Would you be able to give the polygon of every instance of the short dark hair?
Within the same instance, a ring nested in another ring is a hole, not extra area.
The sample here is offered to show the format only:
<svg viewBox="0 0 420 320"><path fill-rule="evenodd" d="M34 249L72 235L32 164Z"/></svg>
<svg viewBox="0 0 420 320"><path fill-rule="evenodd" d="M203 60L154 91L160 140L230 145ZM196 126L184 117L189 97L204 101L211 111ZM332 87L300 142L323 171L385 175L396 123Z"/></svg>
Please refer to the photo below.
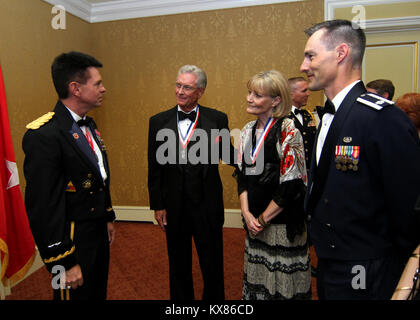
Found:
<svg viewBox="0 0 420 320"><path fill-rule="evenodd" d="M388 99L392 101L393 95L394 97L395 88L392 82L392 81L385 79L378 79L376 80L371 81L365 86L367 87L375 90L379 95L383 96L384 93L388 93Z"/></svg>
<svg viewBox="0 0 420 320"><path fill-rule="evenodd" d="M352 54L351 59L353 66L361 67L366 45L366 37L364 31L357 25L347 20L339 20L330 20L319 23L305 30L306 35L311 36L316 32L322 29L326 31L322 39L327 48L331 50L341 43L346 42L352 50Z"/></svg>
<svg viewBox="0 0 420 320"><path fill-rule="evenodd" d="M86 71L90 67L95 67L99 68L103 65L92 56L79 52L72 51L70 52L61 54L55 58L51 68L52 77L54 85L60 99L68 98L69 93L68 86L70 82L75 81L82 83L86 83L88 76Z"/></svg>

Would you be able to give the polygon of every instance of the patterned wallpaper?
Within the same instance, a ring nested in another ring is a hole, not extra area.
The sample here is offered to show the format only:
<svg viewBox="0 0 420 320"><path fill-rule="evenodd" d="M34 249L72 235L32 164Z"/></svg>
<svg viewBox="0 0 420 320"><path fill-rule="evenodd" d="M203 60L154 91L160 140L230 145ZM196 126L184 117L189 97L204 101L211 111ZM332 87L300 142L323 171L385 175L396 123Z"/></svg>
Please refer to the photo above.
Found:
<svg viewBox="0 0 420 320"><path fill-rule="evenodd" d="M54 16L51 13L51 5L41 0L0 0L0 63L2 68L8 107L9 118L17 166L18 166L21 190L24 191L25 183L23 172L23 166L24 156L21 145L22 138L26 130L25 125L51 110L55 105L57 98L51 79L51 64L54 58L63 52L74 50L84 51L91 54L95 54L89 31L89 24L67 13L65 30L54 30L51 26L51 21Z"/></svg>
<svg viewBox="0 0 420 320"><path fill-rule="evenodd" d="M240 129L253 118L246 113L246 82L253 75L261 70L278 69L287 77L301 75L299 71L306 39L303 30L313 24L323 20L323 0L317 0L211 11L90 24L67 14L67 30L56 31L51 28L51 6L42 1L13 0L13 5L7 0L0 0L0 28L11 32L4 32L0 38L0 61L4 74L12 133L22 189L24 185L21 143L26 124L52 109L57 99L50 78L50 66L53 58L64 51L79 50L92 54L105 65L101 71L107 91L103 105L89 114L95 118L107 146L111 168L111 189L114 205L148 206L147 177L147 145L148 119L156 113L173 107L175 103L175 82L177 71L183 64L196 64L207 72L208 86L199 103L228 113L230 129ZM221 164L221 170L226 208L240 208L231 168ZM307 105L313 107L322 103L322 92L313 92Z"/></svg>
<svg viewBox="0 0 420 320"><path fill-rule="evenodd" d="M287 77L300 75L299 68L302 61L306 37L302 30L323 19L323 1L319 0L193 13L102 23L93 25L93 33L99 58L105 64L102 73L107 91L103 109L94 114L101 125L103 135L108 147L112 173L112 194L114 204L148 206L147 177L147 146L148 120L152 115L175 106L175 82L178 69L185 64L196 64L207 72L208 86L199 103L228 113L230 129L241 128L252 118L246 112L246 81L257 72L269 69L278 69ZM240 208L231 167L220 165L226 208ZM314 106L322 103L322 92L312 93L308 106Z"/></svg>

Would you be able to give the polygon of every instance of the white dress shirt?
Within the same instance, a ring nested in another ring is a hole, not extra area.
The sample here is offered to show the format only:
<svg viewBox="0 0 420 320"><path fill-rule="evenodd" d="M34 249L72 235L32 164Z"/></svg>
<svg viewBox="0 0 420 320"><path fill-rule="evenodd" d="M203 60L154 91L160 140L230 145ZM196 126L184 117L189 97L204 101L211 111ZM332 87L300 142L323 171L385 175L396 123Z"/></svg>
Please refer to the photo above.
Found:
<svg viewBox="0 0 420 320"><path fill-rule="evenodd" d="M317 140L316 155L317 165L319 162L325 140L332 122L334 118L334 115L329 113L325 113L322 118L321 128ZM333 98L332 102L336 111L337 112L341 104L346 96L349 92L360 80L357 80L344 88Z"/></svg>
<svg viewBox="0 0 420 320"><path fill-rule="evenodd" d="M181 136L184 138L186 138L186 137L189 132L188 129L189 131L190 126L192 123L190 119L187 118L181 121L178 121L178 128L180 131ZM197 112L197 105L191 112L195 111ZM178 111L180 111L184 112L179 106L178 107ZM192 129L191 127L190 131ZM190 112L189 113L186 114L189 114Z"/></svg>
<svg viewBox="0 0 420 320"><path fill-rule="evenodd" d="M292 111L301 124L302 126L303 124L303 118L302 114L295 114L295 110L296 110L298 109L294 106L292 106Z"/></svg>
<svg viewBox="0 0 420 320"><path fill-rule="evenodd" d="M101 150L99 148L90 129L85 126L81 126L80 128L84 135L86 135L86 130L89 130L90 135L91 135L95 153L97 157L99 168L104 182L107 178L107 174L105 169ZM80 120L85 118L82 118L67 107L66 107L69 111L76 123Z"/></svg>

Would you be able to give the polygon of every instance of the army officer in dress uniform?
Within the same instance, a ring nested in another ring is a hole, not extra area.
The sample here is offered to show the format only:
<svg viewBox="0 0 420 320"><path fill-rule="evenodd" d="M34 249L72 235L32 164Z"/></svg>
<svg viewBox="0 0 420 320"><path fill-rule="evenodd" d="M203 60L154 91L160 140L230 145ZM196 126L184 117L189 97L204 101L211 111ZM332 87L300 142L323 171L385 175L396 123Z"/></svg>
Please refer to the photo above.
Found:
<svg viewBox="0 0 420 320"><path fill-rule="evenodd" d="M302 77L295 77L287 79L291 89L292 101L292 109L288 117L294 121L295 126L301 133L303 138L304 144L305 157L306 167L308 171L309 171L317 126L316 125L316 121L312 114L309 111L302 108L307 105L309 95L309 91L307 81Z"/></svg>
<svg viewBox="0 0 420 320"><path fill-rule="evenodd" d="M54 299L106 299L109 258L109 247L114 238L114 224L115 214L111 205L109 186L109 167L104 143L94 121L85 115L88 111L101 105L105 90L98 68L102 67L101 63L91 56L76 52L63 53L55 59L52 65L52 77L59 99L53 111L30 123L23 139L23 149L25 153L24 170L26 182L25 202L31 229L42 258L48 270L54 274L60 272L66 276L59 285L53 281Z"/></svg>

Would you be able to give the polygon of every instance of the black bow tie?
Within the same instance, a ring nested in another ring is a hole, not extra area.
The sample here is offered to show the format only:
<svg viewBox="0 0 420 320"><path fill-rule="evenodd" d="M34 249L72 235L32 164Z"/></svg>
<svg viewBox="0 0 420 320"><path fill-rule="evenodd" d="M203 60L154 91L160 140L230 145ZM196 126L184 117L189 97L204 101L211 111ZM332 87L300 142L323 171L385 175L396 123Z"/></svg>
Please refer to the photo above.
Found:
<svg viewBox="0 0 420 320"><path fill-rule="evenodd" d="M323 115L327 113L334 115L336 111L334 106L332 102L328 99L327 100L323 108L317 108L318 116L319 114L320 119L322 119Z"/></svg>
<svg viewBox="0 0 420 320"><path fill-rule="evenodd" d="M181 121L185 119L189 119L193 122L195 121L196 117L196 111L193 111L189 113L188 114L182 111L178 111L178 115L179 121Z"/></svg>
<svg viewBox="0 0 420 320"><path fill-rule="evenodd" d="M90 122L91 124L92 118L88 117L85 118L87 119L82 119L78 121L77 120L77 124L81 127L82 126L89 126Z"/></svg>
<svg viewBox="0 0 420 320"><path fill-rule="evenodd" d="M294 113L296 115L300 114L303 115L304 113L304 111L300 109L295 108Z"/></svg>

